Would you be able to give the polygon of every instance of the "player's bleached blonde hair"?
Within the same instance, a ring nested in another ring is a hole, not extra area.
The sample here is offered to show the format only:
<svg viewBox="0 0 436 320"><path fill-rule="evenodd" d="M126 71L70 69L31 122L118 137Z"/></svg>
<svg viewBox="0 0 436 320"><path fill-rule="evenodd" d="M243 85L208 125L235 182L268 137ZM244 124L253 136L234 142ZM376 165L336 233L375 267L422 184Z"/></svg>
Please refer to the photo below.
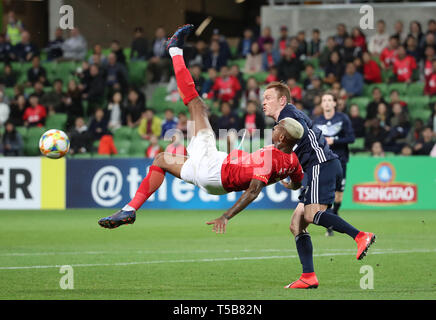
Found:
<svg viewBox="0 0 436 320"><path fill-rule="evenodd" d="M286 130L291 137L295 139L301 139L304 133L304 129L302 125L296 120L292 118L288 117L286 117L279 122Z"/></svg>

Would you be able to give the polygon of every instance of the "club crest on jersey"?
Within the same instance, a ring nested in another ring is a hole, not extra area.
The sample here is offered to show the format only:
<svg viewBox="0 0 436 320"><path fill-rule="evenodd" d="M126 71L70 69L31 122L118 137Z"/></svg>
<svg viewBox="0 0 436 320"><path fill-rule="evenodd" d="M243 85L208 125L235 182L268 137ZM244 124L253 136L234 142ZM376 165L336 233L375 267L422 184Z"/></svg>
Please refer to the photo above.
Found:
<svg viewBox="0 0 436 320"><path fill-rule="evenodd" d="M400 205L416 203L417 199L417 194L418 192L416 184L404 182L395 182L396 174L395 166L388 162L382 162L375 167L374 174L376 182L372 182L357 184L353 186L353 202L363 204L379 206Z"/></svg>

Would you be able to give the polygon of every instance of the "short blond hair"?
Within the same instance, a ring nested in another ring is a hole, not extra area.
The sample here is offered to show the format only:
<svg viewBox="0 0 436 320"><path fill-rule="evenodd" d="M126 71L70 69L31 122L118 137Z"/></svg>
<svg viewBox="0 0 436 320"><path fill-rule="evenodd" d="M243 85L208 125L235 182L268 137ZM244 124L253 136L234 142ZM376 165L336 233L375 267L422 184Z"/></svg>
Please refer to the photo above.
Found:
<svg viewBox="0 0 436 320"><path fill-rule="evenodd" d="M296 120L292 118L288 117L286 117L279 122L285 129L292 138L297 139L301 139L304 133L304 129L302 125Z"/></svg>

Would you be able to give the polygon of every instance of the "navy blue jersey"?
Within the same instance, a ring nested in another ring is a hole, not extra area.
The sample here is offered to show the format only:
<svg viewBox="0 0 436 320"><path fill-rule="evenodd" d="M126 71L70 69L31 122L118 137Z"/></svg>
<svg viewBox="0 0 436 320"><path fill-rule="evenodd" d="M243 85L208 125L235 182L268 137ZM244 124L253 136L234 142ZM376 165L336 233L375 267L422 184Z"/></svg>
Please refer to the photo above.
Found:
<svg viewBox="0 0 436 320"><path fill-rule="evenodd" d="M334 143L330 147L333 152L338 155L341 162L348 162L349 158L349 152L348 145L354 142L355 138L354 131L352 127L351 121L347 115L341 112L336 112L332 119L327 120L323 115L317 117L314 121L314 126L321 130L325 137L331 137L334 139Z"/></svg>
<svg viewBox="0 0 436 320"><path fill-rule="evenodd" d="M287 117L297 120L303 126L304 130L303 136L299 141L294 150L304 171L306 172L313 166L334 159L339 158L329 147L321 131L317 127L313 126L312 120L303 112L299 110L292 104L288 103L280 113L277 122Z"/></svg>

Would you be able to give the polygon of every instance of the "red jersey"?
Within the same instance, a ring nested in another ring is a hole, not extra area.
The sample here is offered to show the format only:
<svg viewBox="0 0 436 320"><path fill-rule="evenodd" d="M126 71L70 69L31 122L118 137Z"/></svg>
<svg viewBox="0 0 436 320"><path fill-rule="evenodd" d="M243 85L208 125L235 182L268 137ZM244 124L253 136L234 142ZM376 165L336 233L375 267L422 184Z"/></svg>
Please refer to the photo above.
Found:
<svg viewBox="0 0 436 320"><path fill-rule="evenodd" d="M428 60L425 60L424 67L424 72L425 80L428 80L432 74L433 72L432 61Z"/></svg>
<svg viewBox="0 0 436 320"><path fill-rule="evenodd" d="M380 55L380 60L383 64L385 67L389 67L393 65L393 63L397 56L395 48L391 50L387 47L383 49Z"/></svg>
<svg viewBox="0 0 436 320"><path fill-rule="evenodd" d="M215 81L215 82L212 88L212 95L214 91L218 93L218 98L223 101L227 102L235 97L237 91L241 90L241 86L238 79L234 76L230 76L225 79L221 78L223 77L218 77Z"/></svg>
<svg viewBox="0 0 436 320"><path fill-rule="evenodd" d="M303 170L295 153L287 154L270 145L260 149L253 153L249 153L239 150L233 150L224 161L221 168L221 178L223 187L227 192L247 190L252 179L260 180L268 185L272 184L289 177L296 182L301 182L303 178Z"/></svg>
<svg viewBox="0 0 436 320"><path fill-rule="evenodd" d="M367 82L374 83L381 83L382 81L381 72L379 67L375 61L371 60L369 62L364 64L363 68L364 78Z"/></svg>
<svg viewBox="0 0 436 320"><path fill-rule="evenodd" d="M296 100L301 100L302 98L302 89L298 86L293 87L295 88L290 89L291 95L291 97L295 99Z"/></svg>
<svg viewBox="0 0 436 320"><path fill-rule="evenodd" d="M24 113L23 116L23 120L28 122L30 126L37 126L42 127L44 123L44 119L46 118L46 111L45 107L41 105L37 105L36 107L30 107L26 108Z"/></svg>
<svg viewBox="0 0 436 320"><path fill-rule="evenodd" d="M427 78L425 87L424 92L427 95L436 95L436 73L433 73Z"/></svg>
<svg viewBox="0 0 436 320"><path fill-rule="evenodd" d="M393 67L393 71L394 73L397 77L398 82L405 82L410 79L411 79L413 71L413 70L417 68L416 62L414 57L410 56L406 56L405 58L401 60L397 58L394 60Z"/></svg>

